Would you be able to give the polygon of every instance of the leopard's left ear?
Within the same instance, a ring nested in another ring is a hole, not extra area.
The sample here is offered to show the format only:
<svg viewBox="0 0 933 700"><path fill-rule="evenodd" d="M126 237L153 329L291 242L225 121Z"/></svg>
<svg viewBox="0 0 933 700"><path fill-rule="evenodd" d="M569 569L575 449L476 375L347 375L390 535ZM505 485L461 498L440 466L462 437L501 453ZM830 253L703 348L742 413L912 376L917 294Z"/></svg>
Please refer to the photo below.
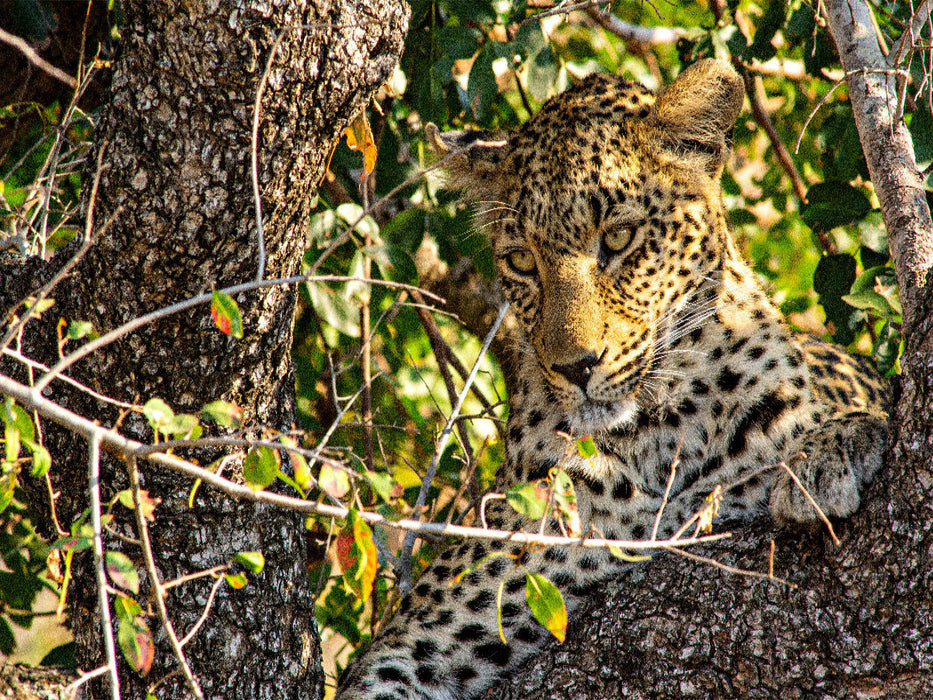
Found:
<svg viewBox="0 0 933 700"><path fill-rule="evenodd" d="M496 132L479 130L442 132L433 124L426 124L425 131L428 144L438 156L451 158L446 165L450 187L462 190L467 194L477 200L488 199L508 144L508 135Z"/></svg>
<svg viewBox="0 0 933 700"><path fill-rule="evenodd" d="M697 62L688 68L671 84L663 92L653 106L651 118L657 123L664 135L664 145L678 154L695 156L703 167L713 176L719 175L730 154L733 127L742 108L744 97L744 83L729 63L709 59Z"/></svg>

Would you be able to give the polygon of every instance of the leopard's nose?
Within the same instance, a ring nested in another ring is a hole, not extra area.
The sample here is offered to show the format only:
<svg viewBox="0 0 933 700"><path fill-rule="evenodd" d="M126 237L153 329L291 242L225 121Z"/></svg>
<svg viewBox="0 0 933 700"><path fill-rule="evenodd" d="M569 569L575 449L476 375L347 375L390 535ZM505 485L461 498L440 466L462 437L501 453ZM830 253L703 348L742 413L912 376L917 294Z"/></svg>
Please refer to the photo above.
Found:
<svg viewBox="0 0 933 700"><path fill-rule="evenodd" d="M556 363L551 365L551 370L559 373L571 382L577 386L585 393L587 385L592 374L592 370L600 362L600 357L593 352L589 352L578 359L571 363L561 364Z"/></svg>

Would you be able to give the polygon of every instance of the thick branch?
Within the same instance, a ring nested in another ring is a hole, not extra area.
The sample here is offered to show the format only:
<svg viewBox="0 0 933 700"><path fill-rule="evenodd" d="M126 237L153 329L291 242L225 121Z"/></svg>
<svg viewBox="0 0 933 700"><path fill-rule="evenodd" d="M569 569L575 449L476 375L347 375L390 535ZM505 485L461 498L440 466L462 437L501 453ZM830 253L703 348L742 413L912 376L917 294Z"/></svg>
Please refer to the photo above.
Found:
<svg viewBox="0 0 933 700"><path fill-rule="evenodd" d="M856 123L873 185L878 195L895 263L904 313L905 332L909 332L917 321L917 309L928 271L933 265L933 225L924 192L923 181L914 161L911 137L899 111L896 72L890 69L878 43L873 27L870 7L862 0L828 0L823 7L844 69Z"/></svg>

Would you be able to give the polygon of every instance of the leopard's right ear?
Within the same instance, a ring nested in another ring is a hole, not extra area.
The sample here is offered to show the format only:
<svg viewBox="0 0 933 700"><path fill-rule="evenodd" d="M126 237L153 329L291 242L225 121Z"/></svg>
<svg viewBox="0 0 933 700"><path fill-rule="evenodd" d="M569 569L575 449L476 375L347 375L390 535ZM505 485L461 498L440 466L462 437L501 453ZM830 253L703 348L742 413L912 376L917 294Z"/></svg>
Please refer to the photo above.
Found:
<svg viewBox="0 0 933 700"><path fill-rule="evenodd" d="M463 190L469 195L478 200L486 199L496 184L499 167L505 155L508 139L505 134L481 130L455 131L441 133L433 123L428 123L424 129L429 145L436 154L446 160L444 166L448 173L451 188Z"/></svg>

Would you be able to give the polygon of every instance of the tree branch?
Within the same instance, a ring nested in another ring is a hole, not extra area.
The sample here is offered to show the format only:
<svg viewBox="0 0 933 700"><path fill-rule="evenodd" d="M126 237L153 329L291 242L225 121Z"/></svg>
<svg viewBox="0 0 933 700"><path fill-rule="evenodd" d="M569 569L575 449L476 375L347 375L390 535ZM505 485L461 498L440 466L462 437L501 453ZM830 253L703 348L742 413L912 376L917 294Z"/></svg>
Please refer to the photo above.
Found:
<svg viewBox="0 0 933 700"><path fill-rule="evenodd" d="M829 0L822 5L844 69L856 123L872 182L879 199L895 265L904 313L905 337L917 322L918 307L929 269L933 266L933 224L925 196L923 181L915 163L911 138L901 114L897 111L898 99L896 72L890 69L874 34L870 8L863 0Z"/></svg>

